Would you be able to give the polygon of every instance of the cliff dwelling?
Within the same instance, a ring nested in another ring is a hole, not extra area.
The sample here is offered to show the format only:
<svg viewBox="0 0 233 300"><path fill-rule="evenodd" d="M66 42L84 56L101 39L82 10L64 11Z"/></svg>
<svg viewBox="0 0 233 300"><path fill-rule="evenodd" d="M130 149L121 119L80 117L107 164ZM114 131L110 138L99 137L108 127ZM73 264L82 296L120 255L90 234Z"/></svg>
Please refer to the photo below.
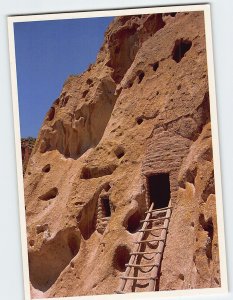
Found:
<svg viewBox="0 0 233 300"><path fill-rule="evenodd" d="M30 157L25 164L24 187L27 227L31 297L36 298L46 298L138 292L150 292L221 287L219 260L218 239L212 148L204 19L204 13L200 11L115 17L106 30L103 42L96 59L83 73L68 77L63 86L59 98L52 102L41 128Z"/></svg>

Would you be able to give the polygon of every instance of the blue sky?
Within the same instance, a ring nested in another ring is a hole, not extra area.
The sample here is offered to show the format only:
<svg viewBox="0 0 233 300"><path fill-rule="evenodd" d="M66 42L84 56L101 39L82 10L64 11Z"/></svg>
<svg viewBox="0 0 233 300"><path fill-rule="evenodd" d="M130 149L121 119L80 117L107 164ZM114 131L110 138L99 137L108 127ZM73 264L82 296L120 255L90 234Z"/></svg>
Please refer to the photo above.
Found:
<svg viewBox="0 0 233 300"><path fill-rule="evenodd" d="M44 21L15 23L14 27L17 75L19 102L21 137L37 136L45 115L54 100L59 96L64 82L69 75L81 73L87 69L90 63L94 62L104 39L104 33L113 18L104 18L97 18L66 20Z"/></svg>

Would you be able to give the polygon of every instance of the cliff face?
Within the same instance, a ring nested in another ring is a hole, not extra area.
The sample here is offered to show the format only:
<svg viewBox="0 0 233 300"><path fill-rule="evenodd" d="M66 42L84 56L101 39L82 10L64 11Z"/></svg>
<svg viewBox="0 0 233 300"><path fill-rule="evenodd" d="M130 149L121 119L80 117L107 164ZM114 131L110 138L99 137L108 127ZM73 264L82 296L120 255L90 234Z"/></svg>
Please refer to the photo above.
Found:
<svg viewBox="0 0 233 300"><path fill-rule="evenodd" d="M139 224L150 204L150 189L147 180L154 174L165 174L169 179L171 202L173 210L156 290L166 290L213 287L220 286L217 228L208 87L204 25L204 16L202 12L119 17L115 19L106 32L103 45L94 64L83 74L68 78L59 97L53 104L46 116L30 160L25 178L25 194L31 288L33 298L114 293L118 286L120 277L123 273L138 234ZM146 287L141 285L135 291L146 291Z"/></svg>
<svg viewBox="0 0 233 300"><path fill-rule="evenodd" d="M21 141L21 149L22 157L23 173L25 174L28 162L34 146L36 139L32 138L33 137L30 137L26 138L22 138Z"/></svg>

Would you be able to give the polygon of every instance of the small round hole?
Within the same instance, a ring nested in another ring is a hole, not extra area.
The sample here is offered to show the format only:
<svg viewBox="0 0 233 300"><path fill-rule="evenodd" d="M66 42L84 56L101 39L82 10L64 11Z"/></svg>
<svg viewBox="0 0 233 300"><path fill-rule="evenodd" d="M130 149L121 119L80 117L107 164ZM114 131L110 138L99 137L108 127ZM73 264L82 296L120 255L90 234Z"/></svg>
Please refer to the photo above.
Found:
<svg viewBox="0 0 233 300"><path fill-rule="evenodd" d="M159 62L155 62L157 63L152 64L153 71L157 71L157 70L159 66Z"/></svg>
<svg viewBox="0 0 233 300"><path fill-rule="evenodd" d="M89 86L90 85L93 83L93 80L89 78L88 78L86 82Z"/></svg>
<svg viewBox="0 0 233 300"><path fill-rule="evenodd" d="M30 240L29 243L30 246L33 247L35 243L35 241L34 240Z"/></svg>
<svg viewBox="0 0 233 300"><path fill-rule="evenodd" d="M47 173L49 172L51 168L50 164L48 164L42 168L42 172Z"/></svg>
<svg viewBox="0 0 233 300"><path fill-rule="evenodd" d="M180 278L183 282L184 280L184 275L183 274L179 274L178 278L179 276L179 280Z"/></svg>
<svg viewBox="0 0 233 300"><path fill-rule="evenodd" d="M138 125L142 124L144 120L142 119L144 118L140 117L136 119Z"/></svg>

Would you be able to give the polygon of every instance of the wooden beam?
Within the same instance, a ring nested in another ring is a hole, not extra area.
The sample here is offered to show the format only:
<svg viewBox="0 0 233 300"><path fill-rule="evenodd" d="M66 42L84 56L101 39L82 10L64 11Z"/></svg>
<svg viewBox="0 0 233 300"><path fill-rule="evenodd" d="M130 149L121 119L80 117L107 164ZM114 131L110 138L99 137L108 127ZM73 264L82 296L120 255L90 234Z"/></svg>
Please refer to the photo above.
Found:
<svg viewBox="0 0 233 300"><path fill-rule="evenodd" d="M141 264L127 264L124 266L129 266L138 268L145 267L153 267L157 266L158 268L159 265L154 263L152 264L143 264L145 265Z"/></svg>
<svg viewBox="0 0 233 300"><path fill-rule="evenodd" d="M154 228L146 229L143 230L141 229L137 231L141 232L147 232L155 230L167 229L164 227L155 227Z"/></svg>
<svg viewBox="0 0 233 300"><path fill-rule="evenodd" d="M129 276L122 276L119 278L126 280L149 280L154 278L148 277L135 277L131 276L133 277Z"/></svg>
<svg viewBox="0 0 233 300"><path fill-rule="evenodd" d="M132 255L138 255L151 254L157 254L161 252L157 251L152 251L150 252L133 252L129 254Z"/></svg>
<svg viewBox="0 0 233 300"><path fill-rule="evenodd" d="M171 218L169 217L161 217L159 218L150 219L146 220L146 219L139 222L141 223L155 221L165 220Z"/></svg>
<svg viewBox="0 0 233 300"><path fill-rule="evenodd" d="M165 239L163 238L158 238L160 239L146 240L136 241L133 243L144 243L149 242L147 243L156 241L158 242L161 241L165 241Z"/></svg>
<svg viewBox="0 0 233 300"><path fill-rule="evenodd" d="M172 206L168 206L168 207L161 208L152 210L151 212L149 211L144 212L147 214L147 213L151 213L165 210L169 209L173 209L173 207Z"/></svg>

